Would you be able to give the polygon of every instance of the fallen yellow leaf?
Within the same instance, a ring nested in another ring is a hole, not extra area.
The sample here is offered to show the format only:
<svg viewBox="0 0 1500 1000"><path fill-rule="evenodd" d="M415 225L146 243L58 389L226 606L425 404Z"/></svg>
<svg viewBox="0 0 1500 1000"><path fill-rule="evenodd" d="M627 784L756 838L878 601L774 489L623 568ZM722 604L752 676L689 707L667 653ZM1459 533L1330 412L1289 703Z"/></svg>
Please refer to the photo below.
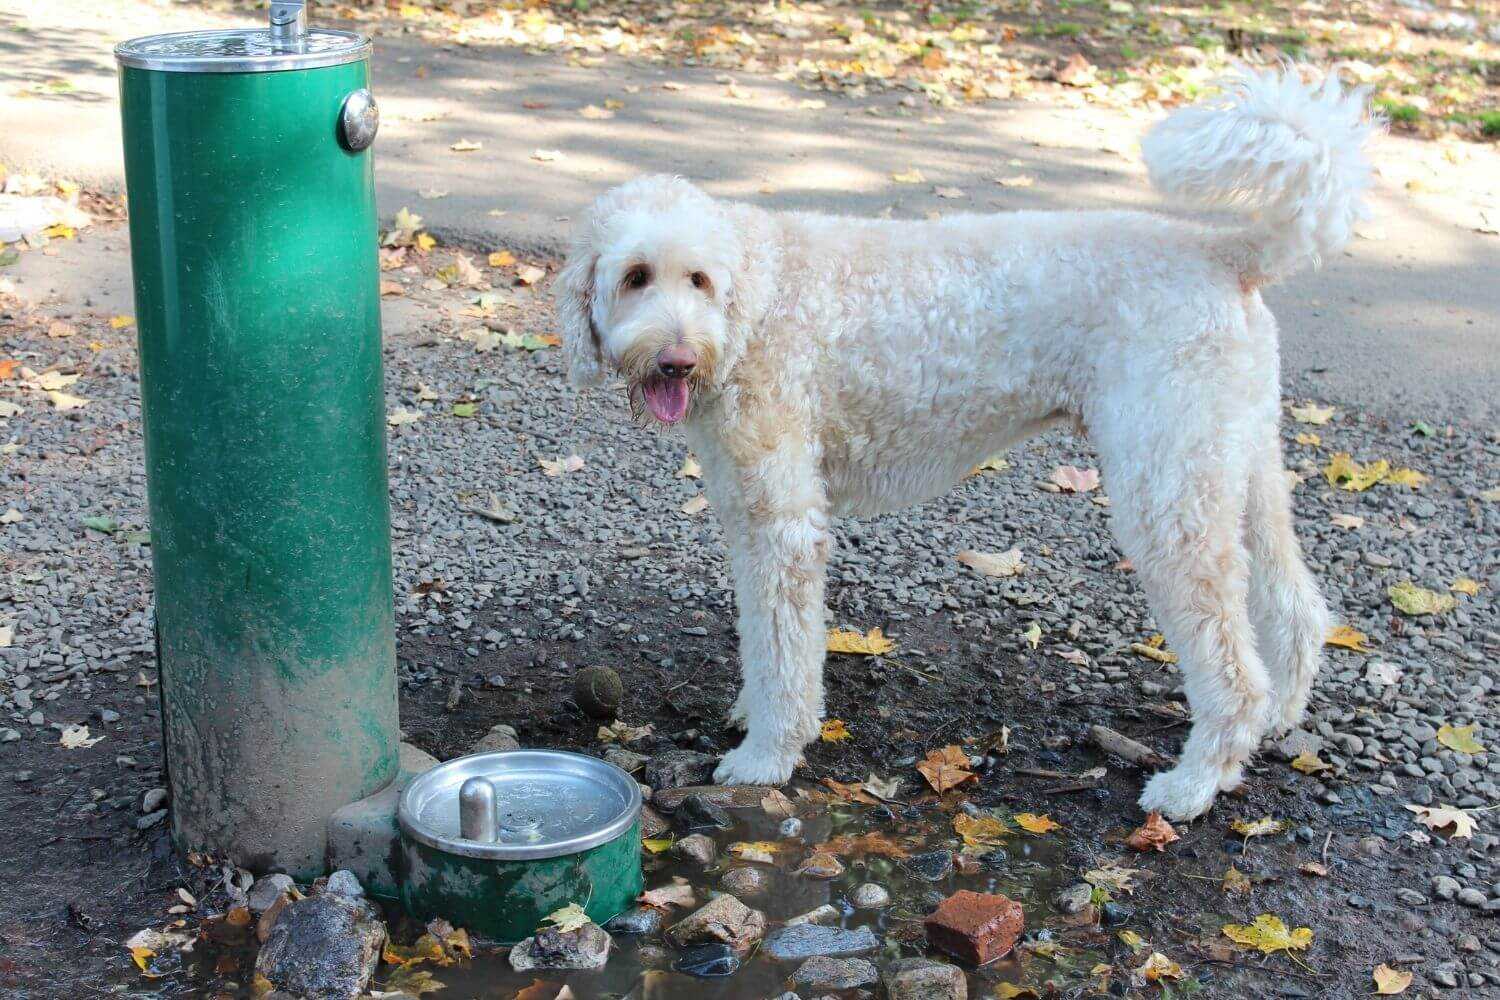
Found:
<svg viewBox="0 0 1500 1000"><path fill-rule="evenodd" d="M1333 628L1325 639L1325 645L1346 648L1359 653L1371 653L1371 648L1366 645L1368 638L1365 634L1347 625L1341 625Z"/></svg>
<svg viewBox="0 0 1500 1000"><path fill-rule="evenodd" d="M507 250L489 252L487 259L489 266L497 268L508 266L515 264L517 259L512 253Z"/></svg>
<svg viewBox="0 0 1500 1000"><path fill-rule="evenodd" d="M866 633L862 634L855 630L835 628L828 631L826 639L827 652L855 655L885 655L895 650L895 643L884 636L881 627L873 627Z"/></svg>
<svg viewBox="0 0 1500 1000"><path fill-rule="evenodd" d="M1013 833L1004 820L991 814L974 816L964 813L958 813L953 820L954 831L960 836L967 847L989 847L999 845Z"/></svg>
<svg viewBox="0 0 1500 1000"><path fill-rule="evenodd" d="M1457 593L1461 593L1471 597L1477 596L1482 588L1482 584L1475 580L1465 577L1460 577L1449 585L1449 590Z"/></svg>
<svg viewBox="0 0 1500 1000"><path fill-rule="evenodd" d="M1296 443L1306 446L1316 447L1321 445L1321 439L1319 435L1311 432L1300 432L1295 437Z"/></svg>
<svg viewBox="0 0 1500 1000"><path fill-rule="evenodd" d="M1333 406L1321 407L1312 402L1300 407L1296 406L1290 407L1290 412L1294 419L1301 423L1316 425L1323 425L1327 424L1336 411Z"/></svg>
<svg viewBox="0 0 1500 1000"><path fill-rule="evenodd" d="M1231 824L1231 829L1246 838L1271 835L1282 831L1285 827L1284 822L1268 816L1255 821L1237 820Z"/></svg>
<svg viewBox="0 0 1500 1000"><path fill-rule="evenodd" d="M1407 468L1395 468L1385 475L1384 482L1394 485L1404 485L1414 489L1418 489L1430 480L1428 476L1415 470Z"/></svg>
<svg viewBox="0 0 1500 1000"><path fill-rule="evenodd" d="M1408 581L1403 581L1389 587L1387 592L1393 606L1406 615L1419 616L1443 614L1454 609L1457 603L1455 598L1448 594L1441 594L1418 586Z"/></svg>
<svg viewBox="0 0 1500 1000"><path fill-rule="evenodd" d="M829 719L822 724L820 732L820 739L824 742L833 743L850 739L852 735L842 720L836 719Z"/></svg>
<svg viewBox="0 0 1500 1000"><path fill-rule="evenodd" d="M1313 938L1313 931L1307 927L1300 927L1290 931L1281 918L1271 914L1260 914L1251 925L1227 925L1222 928L1222 933L1236 943L1269 954L1279 951L1303 950L1309 947Z"/></svg>
<svg viewBox="0 0 1500 1000"><path fill-rule="evenodd" d="M1145 941L1138 933L1131 930L1121 930L1117 935L1120 940L1134 951L1139 952L1145 945Z"/></svg>
<svg viewBox="0 0 1500 1000"><path fill-rule="evenodd" d="M109 320L109 324L112 329L119 329L131 326L135 324L135 317L128 315L115 315Z"/></svg>
<svg viewBox="0 0 1500 1000"><path fill-rule="evenodd" d="M1054 830L1062 829L1061 825L1052 820L1047 814L1018 813L1013 817L1017 825L1034 834L1045 834Z"/></svg>
<svg viewBox="0 0 1500 1000"><path fill-rule="evenodd" d="M1373 976L1376 995L1397 995L1406 991L1413 981L1413 975L1410 971L1394 969L1383 963L1373 969Z"/></svg>
<svg viewBox="0 0 1500 1000"><path fill-rule="evenodd" d="M1164 979L1182 979L1183 971L1180 965L1160 952L1153 952L1146 961L1137 971L1149 982L1154 982Z"/></svg>
<svg viewBox="0 0 1500 1000"><path fill-rule="evenodd" d="M575 902L554 911L543 918L545 922L553 924L558 931L565 932L576 930L590 922L588 917L581 905Z"/></svg>
<svg viewBox="0 0 1500 1000"><path fill-rule="evenodd" d="M1177 654L1164 648L1165 636L1158 634L1153 636L1144 642L1134 642L1130 644L1130 650L1140 656L1165 664L1175 664L1179 661Z"/></svg>
<svg viewBox="0 0 1500 1000"><path fill-rule="evenodd" d="M1330 769L1332 765L1320 759L1314 751L1304 750L1291 763L1291 767L1303 773L1311 775Z"/></svg>
<svg viewBox="0 0 1500 1000"><path fill-rule="evenodd" d="M917 169L913 168L903 172L891 173L892 180L898 183L909 184L923 183L925 179L924 175Z"/></svg>
<svg viewBox="0 0 1500 1000"><path fill-rule="evenodd" d="M1437 730L1437 739L1439 743L1451 750L1471 755L1485 752L1485 747L1477 741L1474 735L1476 728L1474 724L1456 727L1445 723Z"/></svg>
<svg viewBox="0 0 1500 1000"><path fill-rule="evenodd" d="M671 847L675 839L669 836L660 838L643 838L642 843L643 848L653 854L658 854L663 853Z"/></svg>

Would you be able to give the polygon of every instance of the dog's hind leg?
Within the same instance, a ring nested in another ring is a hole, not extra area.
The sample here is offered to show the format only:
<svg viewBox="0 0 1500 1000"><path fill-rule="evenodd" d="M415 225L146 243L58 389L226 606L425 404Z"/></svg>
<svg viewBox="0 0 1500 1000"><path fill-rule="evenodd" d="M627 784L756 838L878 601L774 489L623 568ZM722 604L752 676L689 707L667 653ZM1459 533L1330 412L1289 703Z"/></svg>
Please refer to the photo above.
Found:
<svg viewBox="0 0 1500 1000"><path fill-rule="evenodd" d="M1251 467L1244 536L1250 557L1250 611L1255 626L1258 649L1270 675L1273 691L1269 718L1272 732L1281 733L1298 725L1320 664L1330 616L1314 578L1303 562L1293 525L1290 491L1284 472L1276 427L1271 426L1259 457Z"/></svg>
<svg viewBox="0 0 1500 1000"><path fill-rule="evenodd" d="M1144 443L1123 433L1114 441L1096 436L1112 501L1112 524L1122 550L1134 564L1160 628L1177 654L1194 720L1178 766L1149 780L1140 799L1141 806L1176 820L1192 819L1209 809L1219 791L1238 785L1242 768L1264 733L1269 690L1266 672L1257 653L1247 603L1249 560L1240 536L1240 522L1246 499L1247 461L1234 445L1215 448L1212 438L1227 429L1207 419L1186 422L1156 421L1152 440Z"/></svg>

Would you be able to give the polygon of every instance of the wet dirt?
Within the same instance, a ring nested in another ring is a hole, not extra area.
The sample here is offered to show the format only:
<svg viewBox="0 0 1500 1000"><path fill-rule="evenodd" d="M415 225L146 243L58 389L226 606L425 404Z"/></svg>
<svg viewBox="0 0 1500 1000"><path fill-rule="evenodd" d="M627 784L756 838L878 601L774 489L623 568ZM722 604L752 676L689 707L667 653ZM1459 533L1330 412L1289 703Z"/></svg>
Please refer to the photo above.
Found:
<svg viewBox="0 0 1500 1000"><path fill-rule="evenodd" d="M991 995L999 982L1020 982L1064 996L1085 995L1101 982L1088 974L1095 964L1111 964L1116 995L1161 996L1159 985L1126 989L1126 974L1157 949L1179 962L1202 996L1348 998L1368 995L1369 969L1400 956L1419 969L1455 959L1452 943L1465 931L1486 935L1481 919L1450 906L1405 907L1392 897L1398 887L1426 891L1424 871L1463 856L1464 843L1413 844L1399 801L1371 794L1363 784L1337 784L1343 804L1321 805L1306 777L1262 758L1239 795L1225 796L1206 819L1178 828L1183 838L1161 854L1136 855L1123 848L1122 838L1143 819L1134 801L1147 773L1087 745L1088 726L1106 724L1165 753L1176 753L1186 728L1170 701L1148 706L1125 685L1118 700L1080 700L1065 693L1070 666L936 616L901 622L861 621L839 612L840 585L830 587L833 617L848 625L882 625L900 647L890 658L829 657L827 714L847 722L849 741L813 744L796 781L808 788L875 775L903 780L891 817L872 806L809 806L807 839L871 829L957 849L951 819L960 807L1046 813L1063 827L1045 838L1013 837L1007 864L934 886L1001 891L1026 904L1029 944L1014 957L971 975L976 996ZM188 933L225 901L217 869L192 866L172 853L162 824L138 830L140 795L161 781L155 689L137 686L144 662L103 683L89 703L64 693L47 715L78 718L107 705L123 711L104 744L62 754L43 739L7 744L0 809L28 834L0 839L0 996L44 999L96 995L155 997L248 995L248 956L201 946L159 979L143 979L122 943L136 930L180 922ZM635 633L582 644L549 641L540 628L508 648L467 656L461 646L404 632L400 641L402 716L406 737L442 759L460 754L498 721L515 725L523 745L600 751L597 727L571 700L572 675L579 666L607 663L626 679L620 718L658 734L642 751L676 746L723 753L739 736L721 723L735 691L733 622L680 609L663 596L616 586L592 594L635 624ZM731 979L706 980L642 968L639 942L620 937L609 965L601 974L516 975L499 951L482 949L472 964L431 970L448 987L438 996L509 999L536 978L570 983L580 1000L650 987L652 997L761 997L777 995L793 966L752 957ZM845 858L850 870L832 884L785 875L765 906L773 920L811 908L824 892L835 904L859 881L884 883L897 902L886 914L843 913L846 924L873 923L885 942L874 962L924 951L918 931L927 889L874 861ZM1111 860L1137 870L1134 893L1116 893L1118 924L1073 926L1050 908L1052 892ZM1009 753L989 757L978 781L948 803L931 803L914 765L929 749L957 743L975 752L1003 726L1010 728ZM1295 959L1229 952L1220 931L1225 922L1246 923L1262 912L1314 929L1314 944ZM716 887L722 871L687 870L674 861L648 860L648 888L681 874L701 889ZM1230 821L1264 816L1284 820L1286 833L1248 840L1229 832ZM768 818L742 815L718 840L766 839ZM475 623L479 630L519 625L514 612L494 607ZM1226 894L1221 881L1231 863L1251 880L1248 894ZM179 885L193 893L199 909L173 916ZM1103 766L1108 773L1096 784L1058 779ZM1137 952L1120 938L1122 929L1138 934L1146 946ZM1306 862L1327 864L1327 878L1302 874ZM420 931L392 916L398 940Z"/></svg>

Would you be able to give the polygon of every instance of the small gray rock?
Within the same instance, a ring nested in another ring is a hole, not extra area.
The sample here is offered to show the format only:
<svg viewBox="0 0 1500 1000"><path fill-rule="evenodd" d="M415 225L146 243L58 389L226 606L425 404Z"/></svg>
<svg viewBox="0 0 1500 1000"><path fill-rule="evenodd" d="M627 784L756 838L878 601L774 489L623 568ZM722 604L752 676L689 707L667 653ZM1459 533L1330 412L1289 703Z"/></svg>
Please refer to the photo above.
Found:
<svg viewBox="0 0 1500 1000"><path fill-rule="evenodd" d="M1485 894L1479 890L1469 887L1464 887L1457 892L1456 897L1457 901L1463 905L1477 909L1483 907L1487 901Z"/></svg>
<svg viewBox="0 0 1500 1000"><path fill-rule="evenodd" d="M851 990L873 985L879 980L875 966L868 961L856 958L840 959L818 956L806 960L790 977L790 984L799 990Z"/></svg>
<svg viewBox="0 0 1500 1000"><path fill-rule="evenodd" d="M833 925L839 923L842 915L839 909L830 904L823 904L814 909L802 914L792 917L785 921L785 926L795 926L801 924Z"/></svg>
<svg viewBox="0 0 1500 1000"><path fill-rule="evenodd" d="M782 821L778 831L781 838L792 839L802 836L803 824L801 820L796 817L788 817Z"/></svg>
<svg viewBox="0 0 1500 1000"><path fill-rule="evenodd" d="M772 877L769 870L758 867L749 866L730 869L720 878L720 886L724 891L741 898L757 898L765 896L770 890L772 885Z"/></svg>
<svg viewBox="0 0 1500 1000"><path fill-rule="evenodd" d="M886 906L892 901L889 893L882 885L867 882L858 886L850 893L849 900L852 905L860 909L878 909Z"/></svg>
<svg viewBox="0 0 1500 1000"><path fill-rule="evenodd" d="M1408 888L1400 888L1394 894L1397 899L1408 906L1419 906L1427 903L1427 898L1421 893Z"/></svg>
<svg viewBox="0 0 1500 1000"><path fill-rule="evenodd" d="M265 876L255 880L247 895L247 905L252 913L257 916L270 909L281 896L294 888L295 883L288 875L278 873Z"/></svg>
<svg viewBox="0 0 1500 1000"><path fill-rule="evenodd" d="M347 870L339 870L334 872L329 876L324 889L325 893L354 899L365 897L365 892L357 877L351 872Z"/></svg>
<svg viewBox="0 0 1500 1000"><path fill-rule="evenodd" d="M663 913L659 908L648 906L636 906L621 913L606 922L603 928L611 934L646 936L656 933L661 927L663 920Z"/></svg>
<svg viewBox="0 0 1500 1000"><path fill-rule="evenodd" d="M717 853L717 848L713 840L704 834L693 834L676 841L672 846L671 851L674 856L684 860L692 861L703 866L707 866L713 862Z"/></svg>
<svg viewBox="0 0 1500 1000"><path fill-rule="evenodd" d="M520 972L542 969L554 970L575 969L600 969L607 963L611 942L609 934L596 924L589 922L575 930L563 932L551 927L521 941L511 949L509 960L513 969Z"/></svg>
<svg viewBox="0 0 1500 1000"><path fill-rule="evenodd" d="M138 830L146 830L159 824L166 819L168 810L163 808L138 818L135 825Z"/></svg>
<svg viewBox="0 0 1500 1000"><path fill-rule="evenodd" d="M347 1000L367 991L375 971L387 933L376 908L370 901L325 893L293 902L282 909L258 955L255 968L272 986L289 994L311 1000Z"/></svg>
<svg viewBox="0 0 1500 1000"><path fill-rule="evenodd" d="M140 809L141 813L148 814L156 811L162 807L168 796L167 788L156 787L148 790L143 794Z"/></svg>
<svg viewBox="0 0 1500 1000"><path fill-rule="evenodd" d="M1083 912L1091 903L1093 888L1089 883L1081 882L1064 888L1056 893L1054 897L1054 904L1059 911L1066 915L1073 915Z"/></svg>
<svg viewBox="0 0 1500 1000"><path fill-rule="evenodd" d="M650 759L644 755L633 752L613 744L606 747L602 755L603 760L631 774L635 773Z"/></svg>
<svg viewBox="0 0 1500 1000"><path fill-rule="evenodd" d="M1457 880L1449 876L1439 875L1431 880L1430 887L1433 894L1438 900L1452 900L1457 894L1461 886Z"/></svg>
<svg viewBox="0 0 1500 1000"><path fill-rule="evenodd" d="M479 753L518 750L520 746L515 728L505 724L496 724L470 748L470 753Z"/></svg>

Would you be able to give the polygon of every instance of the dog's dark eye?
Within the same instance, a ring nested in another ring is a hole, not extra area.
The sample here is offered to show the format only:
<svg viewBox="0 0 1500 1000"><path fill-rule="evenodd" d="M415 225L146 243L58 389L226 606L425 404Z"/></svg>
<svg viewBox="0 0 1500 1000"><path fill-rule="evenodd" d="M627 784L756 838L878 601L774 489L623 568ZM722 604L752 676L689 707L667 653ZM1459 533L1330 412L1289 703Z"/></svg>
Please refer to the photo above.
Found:
<svg viewBox="0 0 1500 1000"><path fill-rule="evenodd" d="M650 268L643 265L639 265L630 269L624 277L622 284L628 289L636 290L646 287L650 282L652 276Z"/></svg>
<svg viewBox="0 0 1500 1000"><path fill-rule="evenodd" d="M705 291L711 291L712 287L712 283L706 273L699 271L695 271L690 276L691 283L697 289Z"/></svg>

